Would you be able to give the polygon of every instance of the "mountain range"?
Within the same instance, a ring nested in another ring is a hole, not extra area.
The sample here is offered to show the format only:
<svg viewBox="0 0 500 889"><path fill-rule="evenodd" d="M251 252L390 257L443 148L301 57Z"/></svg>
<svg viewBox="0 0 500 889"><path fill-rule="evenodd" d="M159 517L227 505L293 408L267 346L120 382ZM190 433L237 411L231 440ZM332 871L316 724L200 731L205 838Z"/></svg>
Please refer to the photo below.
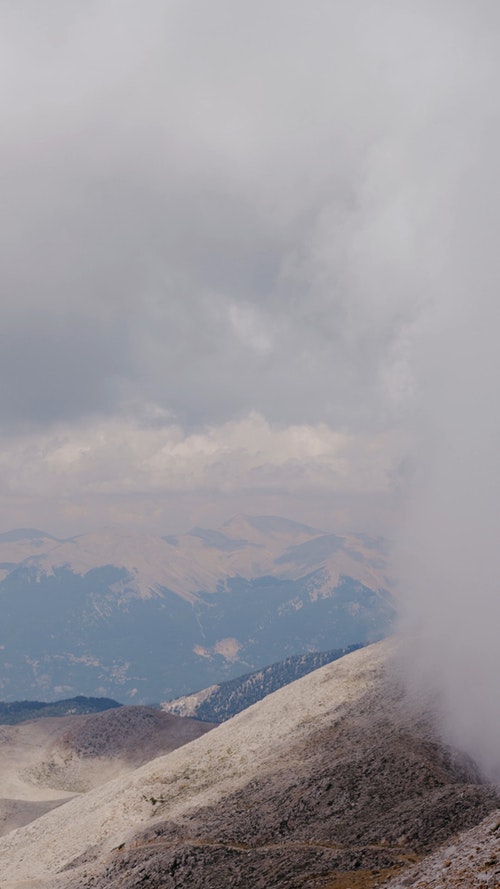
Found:
<svg viewBox="0 0 500 889"><path fill-rule="evenodd" d="M390 632L395 616L395 600L390 590L384 541L358 534L332 534L279 517L238 515L216 530L195 528L185 534L166 537L125 533L112 528L63 540L30 528L0 534L0 696L5 702L25 698L51 700L78 695L113 698L126 703L148 703L168 700L238 676L290 656L375 641Z"/></svg>
<svg viewBox="0 0 500 889"><path fill-rule="evenodd" d="M194 724L189 720L145 708L125 707L94 715L56 718L4 728L24 737L22 767L16 767L14 753L6 774L11 794L18 787L55 807L0 837L0 889L140 889L221 889L283 887L287 889L404 889L492 889L500 883L500 791L487 783L467 754L442 742L436 702L402 685L399 675L397 643L392 639L355 651L278 690L226 722L159 757L154 742L162 719Z"/></svg>

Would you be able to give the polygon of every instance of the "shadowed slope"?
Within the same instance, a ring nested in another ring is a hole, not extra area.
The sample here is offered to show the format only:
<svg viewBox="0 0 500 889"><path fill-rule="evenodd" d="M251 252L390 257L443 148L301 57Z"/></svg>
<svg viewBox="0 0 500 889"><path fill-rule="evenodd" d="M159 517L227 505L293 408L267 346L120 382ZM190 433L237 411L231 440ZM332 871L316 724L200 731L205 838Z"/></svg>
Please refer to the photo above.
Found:
<svg viewBox="0 0 500 889"><path fill-rule="evenodd" d="M405 697L386 662L393 643L383 643L350 655L311 674L272 695L196 741L64 806L0 841L0 865L5 889L31 878L35 887L74 889L130 889L145 885L151 889L243 887L373 887L449 839L454 832L476 824L499 804L493 789L481 783L475 766L463 756L439 744L424 702Z"/></svg>
<svg viewBox="0 0 500 889"><path fill-rule="evenodd" d="M29 823L51 809L64 803L73 795L85 792L156 757L169 752L211 730L211 725L174 716L150 708L130 706L83 716L46 717L14 726L1 726L0 731L0 834L4 834L18 827Z"/></svg>
<svg viewBox="0 0 500 889"><path fill-rule="evenodd" d="M426 857L423 861L411 868L404 876L390 881L387 885L387 889L460 889L497 889L500 885L500 812L498 809L476 827L457 836L435 853Z"/></svg>
<svg viewBox="0 0 500 889"><path fill-rule="evenodd" d="M121 708L94 715L70 728L61 738L59 743L61 751L67 751L82 758L95 757L121 758L127 763L136 767L154 758L177 748L204 734L212 728L212 724L199 722L193 719L183 718L152 708L140 706L123 706Z"/></svg>
<svg viewBox="0 0 500 889"><path fill-rule="evenodd" d="M402 718L397 686L385 686L385 697L371 690L333 725L313 730L306 740L291 742L288 756L270 774L256 775L245 786L213 805L161 823L134 837L133 841L114 853L114 858L84 883L76 882L75 887L136 889L145 876L151 889L213 889L236 886L269 887L374 887L446 841L459 830L476 824L499 804L499 798L491 788L482 784L473 762L439 743L427 722L415 729Z"/></svg>

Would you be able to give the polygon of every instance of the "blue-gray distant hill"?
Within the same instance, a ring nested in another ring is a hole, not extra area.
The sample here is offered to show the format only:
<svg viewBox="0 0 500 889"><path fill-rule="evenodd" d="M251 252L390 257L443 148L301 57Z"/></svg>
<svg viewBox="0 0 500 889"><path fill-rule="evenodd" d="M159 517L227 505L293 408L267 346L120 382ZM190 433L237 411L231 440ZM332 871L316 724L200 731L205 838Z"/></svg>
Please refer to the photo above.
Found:
<svg viewBox="0 0 500 889"><path fill-rule="evenodd" d="M92 714L121 707L120 703L114 700L106 698L91 698L83 696L77 696L73 698L54 702L26 701L0 702L0 724L15 724L43 717Z"/></svg>
<svg viewBox="0 0 500 889"><path fill-rule="evenodd" d="M38 531L9 532L0 536L0 697L7 701L26 699L55 700L77 696L106 697L137 704L171 699L225 681L295 655L344 648L355 643L376 641L391 632L397 610L387 577L384 541L355 534L337 535L277 517L238 516L215 531L197 528L186 534L167 538L105 530L62 541Z"/></svg>

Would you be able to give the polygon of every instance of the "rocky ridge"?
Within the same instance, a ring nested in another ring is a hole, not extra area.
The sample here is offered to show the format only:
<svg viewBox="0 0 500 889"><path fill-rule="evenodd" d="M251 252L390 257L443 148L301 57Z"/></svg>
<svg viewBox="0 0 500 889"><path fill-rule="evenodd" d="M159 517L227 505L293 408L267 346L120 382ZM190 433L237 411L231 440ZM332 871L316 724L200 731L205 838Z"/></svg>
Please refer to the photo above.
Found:
<svg viewBox="0 0 500 889"><path fill-rule="evenodd" d="M484 782L472 760L441 742L430 703L403 690L393 660L394 642L385 642L355 652L279 690L199 739L70 802L0 840L1 889L13 889L29 879L37 889L132 889L146 885L151 889L218 889L224 887L366 889L387 884L396 887L440 848L449 848L461 833L489 823L491 833L500 801L497 790Z"/></svg>

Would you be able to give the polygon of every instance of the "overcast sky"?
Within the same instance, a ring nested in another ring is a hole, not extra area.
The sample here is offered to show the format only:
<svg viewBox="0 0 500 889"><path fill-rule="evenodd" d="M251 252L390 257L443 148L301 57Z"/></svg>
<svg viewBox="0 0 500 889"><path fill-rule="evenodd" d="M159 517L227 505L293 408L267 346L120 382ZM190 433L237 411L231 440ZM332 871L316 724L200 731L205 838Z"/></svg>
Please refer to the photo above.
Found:
<svg viewBox="0 0 500 889"><path fill-rule="evenodd" d="M0 5L1 186L0 465L1 529L35 525L61 536L116 522L162 533L218 523L238 511L281 514L322 526L387 533L404 497L414 454L422 390L429 391L426 340L435 358L444 349L457 287L466 303L479 278L486 287L498 272L493 231L498 223L496 165L499 154L497 112L499 4L494 0L377 0L89 0L1 0Z"/></svg>

